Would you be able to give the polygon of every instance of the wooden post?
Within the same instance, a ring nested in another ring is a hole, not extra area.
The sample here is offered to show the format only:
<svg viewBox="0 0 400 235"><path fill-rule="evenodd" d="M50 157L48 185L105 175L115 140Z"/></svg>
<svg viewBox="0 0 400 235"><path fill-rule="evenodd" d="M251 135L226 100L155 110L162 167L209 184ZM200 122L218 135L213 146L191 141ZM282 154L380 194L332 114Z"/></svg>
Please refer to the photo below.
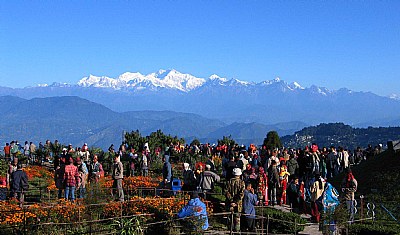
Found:
<svg viewBox="0 0 400 235"><path fill-rule="evenodd" d="M268 235L269 233L269 213L267 216L267 227L266 230L267 228L266 234Z"/></svg>
<svg viewBox="0 0 400 235"><path fill-rule="evenodd" d="M230 231L230 235L234 234L233 233L233 229L234 223L233 219L234 221L234 215L232 210L231 212L231 220Z"/></svg>

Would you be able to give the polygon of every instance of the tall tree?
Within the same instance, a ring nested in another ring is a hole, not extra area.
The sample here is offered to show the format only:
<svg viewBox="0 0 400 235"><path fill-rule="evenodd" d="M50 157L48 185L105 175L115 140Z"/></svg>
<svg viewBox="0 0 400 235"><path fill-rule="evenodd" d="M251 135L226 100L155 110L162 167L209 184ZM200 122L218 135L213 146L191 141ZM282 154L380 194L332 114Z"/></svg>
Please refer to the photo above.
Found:
<svg viewBox="0 0 400 235"><path fill-rule="evenodd" d="M268 149L281 148L282 146L282 144L279 136L277 132L275 131L270 131L269 133L268 131L266 138L264 138L263 146L264 146Z"/></svg>

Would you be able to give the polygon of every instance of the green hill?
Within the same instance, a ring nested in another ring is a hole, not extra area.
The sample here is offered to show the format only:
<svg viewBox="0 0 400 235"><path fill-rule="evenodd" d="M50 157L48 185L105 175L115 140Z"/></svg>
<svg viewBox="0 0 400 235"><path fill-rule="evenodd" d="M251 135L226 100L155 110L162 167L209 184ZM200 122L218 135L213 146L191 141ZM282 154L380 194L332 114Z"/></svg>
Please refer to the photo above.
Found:
<svg viewBox="0 0 400 235"><path fill-rule="evenodd" d="M306 127L292 135L282 137L281 139L285 146L294 147L303 147L312 143L315 143L319 146L324 146L328 147L332 145L335 146L341 146L345 148L354 149L358 147L365 147L369 144L377 145L378 144L385 144L389 140L393 140L400 139L400 127L378 127L358 128L354 128L349 125L346 125L342 123L331 123L327 124L323 123L316 126Z"/></svg>

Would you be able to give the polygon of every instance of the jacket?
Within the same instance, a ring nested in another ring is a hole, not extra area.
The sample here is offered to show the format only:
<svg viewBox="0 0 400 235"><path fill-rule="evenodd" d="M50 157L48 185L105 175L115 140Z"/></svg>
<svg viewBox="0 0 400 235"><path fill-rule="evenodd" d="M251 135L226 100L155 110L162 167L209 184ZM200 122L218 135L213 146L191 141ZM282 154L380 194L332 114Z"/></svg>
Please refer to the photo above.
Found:
<svg viewBox="0 0 400 235"><path fill-rule="evenodd" d="M230 203L236 203L238 206L238 212L242 212L242 202L244 194L245 186L245 185L244 181L239 178L235 177L234 177L227 182L226 189L226 206L230 207Z"/></svg>
<svg viewBox="0 0 400 235"><path fill-rule="evenodd" d="M165 158L165 161L163 167L162 174L163 172L163 179L166 180L168 181L166 182L171 182L172 178L172 169L171 165L169 161L170 156L169 155L165 155L164 160Z"/></svg>
<svg viewBox="0 0 400 235"><path fill-rule="evenodd" d="M245 190L244 193L243 206L243 210L245 214L246 217L251 218L256 218L256 214L255 207L254 207L257 203L257 195L250 192L251 191Z"/></svg>
<svg viewBox="0 0 400 235"><path fill-rule="evenodd" d="M112 167L112 179L116 180L121 179L123 179L123 165L120 161L115 163L114 163Z"/></svg>
<svg viewBox="0 0 400 235"><path fill-rule="evenodd" d="M206 206L199 198L194 198L190 200L189 200L188 204L181 209L177 214L179 218L189 217L192 216L197 217L200 222L203 223L202 228L204 230L205 230L209 227Z"/></svg>
<svg viewBox="0 0 400 235"><path fill-rule="evenodd" d="M79 179L80 181L78 170L76 166L70 164L65 166L64 177L64 182L67 187L76 187L79 183Z"/></svg>
<svg viewBox="0 0 400 235"><path fill-rule="evenodd" d="M12 180L12 183L11 188L12 192L19 192L28 190L29 186L28 183L28 179L27 174L21 169L16 170L18 171L13 172L11 176Z"/></svg>
<svg viewBox="0 0 400 235"><path fill-rule="evenodd" d="M203 173L203 177L202 188L204 190L212 190L214 185L214 182L218 182L220 181L220 177L215 173L211 171L206 171Z"/></svg>

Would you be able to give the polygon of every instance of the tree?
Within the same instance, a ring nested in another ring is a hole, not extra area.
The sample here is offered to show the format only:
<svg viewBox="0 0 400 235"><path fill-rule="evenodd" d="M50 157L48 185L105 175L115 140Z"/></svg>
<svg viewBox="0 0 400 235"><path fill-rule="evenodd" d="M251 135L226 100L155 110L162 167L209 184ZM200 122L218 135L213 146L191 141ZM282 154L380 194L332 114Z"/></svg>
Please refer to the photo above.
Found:
<svg viewBox="0 0 400 235"><path fill-rule="evenodd" d="M281 148L282 146L282 144L278 134L276 131L270 131L269 133L268 131L266 138L264 138L263 146L264 146L268 149Z"/></svg>
<svg viewBox="0 0 400 235"><path fill-rule="evenodd" d="M224 139L220 140L217 141L219 145L223 145L225 144L227 146L232 147L237 144L236 143L236 142L231 136L231 135L227 136L223 136L223 138Z"/></svg>
<svg viewBox="0 0 400 235"><path fill-rule="evenodd" d="M198 139L194 139L191 143L190 146L194 146L195 145L199 146L200 145L200 141Z"/></svg>

